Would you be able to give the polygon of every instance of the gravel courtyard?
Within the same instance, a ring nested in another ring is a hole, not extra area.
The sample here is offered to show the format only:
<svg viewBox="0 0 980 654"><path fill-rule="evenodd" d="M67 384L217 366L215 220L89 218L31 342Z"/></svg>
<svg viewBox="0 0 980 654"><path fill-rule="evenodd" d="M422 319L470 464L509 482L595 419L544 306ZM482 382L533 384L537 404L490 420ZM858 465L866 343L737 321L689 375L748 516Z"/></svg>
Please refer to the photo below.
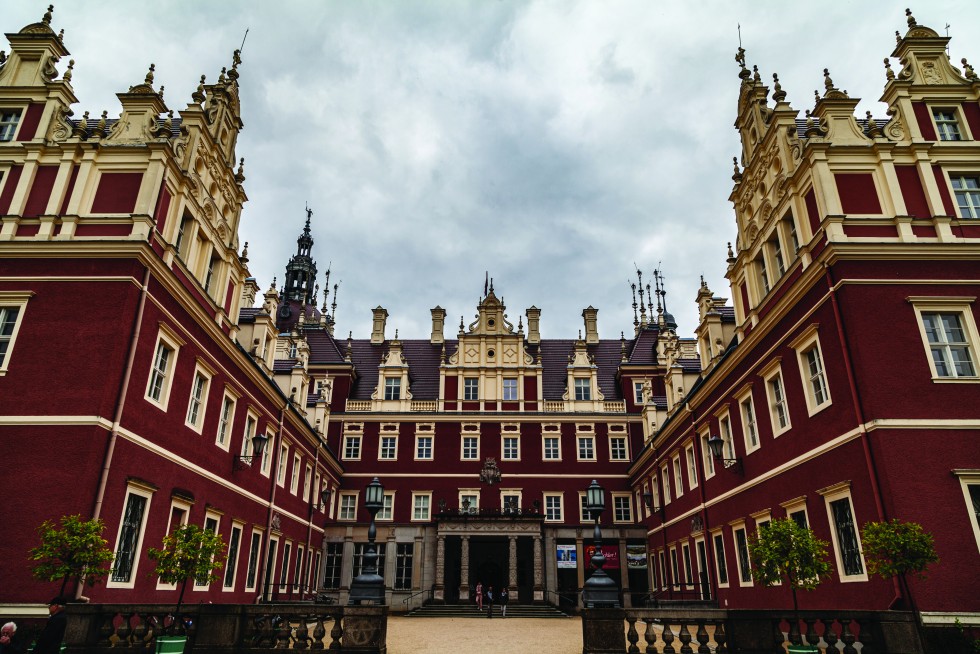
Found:
<svg viewBox="0 0 980 654"><path fill-rule="evenodd" d="M582 626L580 617L572 617L565 619L521 619L423 618L389 617L387 631L387 654L423 654L449 652L511 654L580 654L582 647Z"/></svg>

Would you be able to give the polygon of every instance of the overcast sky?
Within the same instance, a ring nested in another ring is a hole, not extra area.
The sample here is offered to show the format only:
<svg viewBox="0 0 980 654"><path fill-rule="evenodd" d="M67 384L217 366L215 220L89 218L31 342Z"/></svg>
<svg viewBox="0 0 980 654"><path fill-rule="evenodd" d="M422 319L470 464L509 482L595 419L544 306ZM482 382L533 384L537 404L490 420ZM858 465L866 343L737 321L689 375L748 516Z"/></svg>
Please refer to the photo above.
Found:
<svg viewBox="0 0 980 654"><path fill-rule="evenodd" d="M696 323L695 297L702 274L716 295L731 297L725 274L726 243L735 237L730 159L740 151L734 124L739 80L734 56L740 35L748 57L768 82L776 71L794 109L808 109L828 67L836 86L863 100L857 110L885 118L883 60L895 46L894 30L907 30L903 2L762 2L544 1L238 2L91 0L56 3L53 22L76 61L72 83L80 100L74 111L119 115L116 93L141 82L151 61L170 108L184 108L202 73L213 83L248 29L240 74L244 129L237 146L247 174L241 241L249 241L250 270L264 290L282 273L304 223L306 202L313 208L314 254L322 274L332 261L332 283L340 282L337 335L369 336L372 307L389 310L388 335L423 338L430 334L430 307L448 310L446 335L453 338L461 315L471 322L488 270L514 324L531 304L542 309L541 330L546 337L573 338L582 327L581 309L598 307L600 337L632 333L631 281L638 265L646 282L660 265L666 278L668 309L677 317L681 336L692 336ZM931 1L912 8L918 22L944 33L948 22L953 61L979 62L980 1ZM11 33L41 18L47 1L1 0L0 29Z"/></svg>

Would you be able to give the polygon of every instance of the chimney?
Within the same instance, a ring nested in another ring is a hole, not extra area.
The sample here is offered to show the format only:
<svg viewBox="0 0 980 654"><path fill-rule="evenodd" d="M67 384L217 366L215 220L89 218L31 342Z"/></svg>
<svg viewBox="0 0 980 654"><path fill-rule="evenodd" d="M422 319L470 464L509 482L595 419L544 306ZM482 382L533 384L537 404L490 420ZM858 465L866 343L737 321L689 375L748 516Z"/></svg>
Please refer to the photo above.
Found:
<svg viewBox="0 0 980 654"><path fill-rule="evenodd" d="M373 310L373 323L371 339L371 344L379 344L384 343L385 339L384 331L385 331L386 320L388 316L388 313L383 307L379 306Z"/></svg>
<svg viewBox="0 0 980 654"><path fill-rule="evenodd" d="M527 344L540 344L541 341L539 329L539 323L541 310L533 306L525 311L525 314L528 320L527 327Z"/></svg>
<svg viewBox="0 0 980 654"><path fill-rule="evenodd" d="M598 310L594 308L591 305L583 311L582 315L584 319L585 333L585 342L588 344L596 344L599 342L599 338L597 328L597 316Z"/></svg>
<svg viewBox="0 0 980 654"><path fill-rule="evenodd" d="M447 313L446 311L437 305L437 307L431 309L432 323L432 331L430 339L430 343L435 344L439 344L444 343L444 324Z"/></svg>

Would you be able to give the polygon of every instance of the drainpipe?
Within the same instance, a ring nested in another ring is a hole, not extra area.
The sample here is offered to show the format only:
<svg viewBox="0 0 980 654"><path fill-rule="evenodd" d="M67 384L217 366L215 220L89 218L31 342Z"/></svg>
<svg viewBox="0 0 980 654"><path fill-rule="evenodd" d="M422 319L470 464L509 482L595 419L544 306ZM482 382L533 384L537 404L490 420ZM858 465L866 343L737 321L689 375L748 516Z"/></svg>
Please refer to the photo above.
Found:
<svg viewBox="0 0 980 654"><path fill-rule="evenodd" d="M269 598L269 585L273 580L273 574L271 556L271 533L273 520L277 485L278 466L277 459L280 454L281 444L283 436L284 414L289 401L280 408L277 431L273 449L269 456L274 458L270 459L270 495L266 529L265 548L266 555L261 576L264 581L260 597L263 603L268 602Z"/></svg>
<svg viewBox="0 0 980 654"><path fill-rule="evenodd" d="M313 489L312 484L316 477L316 473L318 469L319 454L323 442L318 439L313 470L313 474L311 480L308 528L306 542L306 556L312 564L313 557L311 552L312 534L312 528L314 516L319 498L319 489ZM301 579L305 581L308 577L308 572L305 558L301 563Z"/></svg>
<svg viewBox="0 0 980 654"><path fill-rule="evenodd" d="M708 479L704 477L699 485L699 494L701 503L702 533L704 539L706 554L706 566L710 569L701 571L709 580L709 585L716 600L718 599L719 590L717 578L709 573L714 567L714 555L712 551L712 543L710 535L706 502L706 492L705 487ZM692 438L695 457L695 475L696 473L699 466L703 471L704 455L701 441L697 429L695 412L688 403L687 407L691 417ZM696 545L695 541L695 556L697 556Z"/></svg>

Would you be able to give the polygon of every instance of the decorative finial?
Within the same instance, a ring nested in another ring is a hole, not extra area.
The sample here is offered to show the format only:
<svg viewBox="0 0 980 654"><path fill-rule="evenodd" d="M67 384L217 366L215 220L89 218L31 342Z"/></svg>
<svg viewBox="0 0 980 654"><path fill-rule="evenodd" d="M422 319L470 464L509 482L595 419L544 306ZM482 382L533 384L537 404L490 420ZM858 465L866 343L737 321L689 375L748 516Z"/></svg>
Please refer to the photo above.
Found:
<svg viewBox="0 0 980 654"><path fill-rule="evenodd" d="M47 12L43 15L42 22L46 25L50 25L52 19L52 15L54 10L54 4L48 6Z"/></svg>
<svg viewBox="0 0 980 654"><path fill-rule="evenodd" d="M249 243L246 241L243 248L242 252L240 256L240 261L244 264L249 261L248 254L248 247Z"/></svg>
<svg viewBox="0 0 980 654"><path fill-rule="evenodd" d="M233 81L238 79L239 75L237 68L239 64L241 64L240 50L236 49L233 53L233 63L231 68L228 72L228 77Z"/></svg>
<svg viewBox="0 0 980 654"><path fill-rule="evenodd" d="M244 170L244 157L240 158L239 166L235 175L235 178L238 183L242 183L245 179Z"/></svg>
<svg viewBox="0 0 980 654"><path fill-rule="evenodd" d="M200 82L196 90L192 95L193 102L199 104L203 102L206 98L205 90L204 87L206 76L202 74L200 80Z"/></svg>
<svg viewBox="0 0 980 654"><path fill-rule="evenodd" d="M891 67L890 61L887 57L883 59L886 72L886 80L895 80L895 74Z"/></svg>
<svg viewBox="0 0 980 654"><path fill-rule="evenodd" d="M158 95L162 101L164 96L165 86L163 85L162 84L158 92Z"/></svg>
<svg viewBox="0 0 980 654"><path fill-rule="evenodd" d="M825 88L828 92L834 89L833 81L830 76L827 68L823 69L824 80L824 84Z"/></svg>
<svg viewBox="0 0 980 654"><path fill-rule="evenodd" d="M901 42L902 38L898 30L895 31L896 42Z"/></svg>
<svg viewBox="0 0 980 654"><path fill-rule="evenodd" d="M814 92L815 102L818 103L821 99L821 97L818 90L815 89Z"/></svg>
<svg viewBox="0 0 980 654"><path fill-rule="evenodd" d="M101 134L106 128L108 113L105 109L102 113L96 128Z"/></svg>
<svg viewBox="0 0 980 654"><path fill-rule="evenodd" d="M171 137L172 135L174 113L173 110L169 110L167 117L164 121L162 128L163 133L162 136L167 137Z"/></svg>
<svg viewBox="0 0 980 654"><path fill-rule="evenodd" d="M398 328L396 328L395 336L395 340L398 340Z"/></svg>
<svg viewBox="0 0 980 654"><path fill-rule="evenodd" d="M728 242L727 247L727 264L734 264L736 261L731 242Z"/></svg>
<svg viewBox="0 0 980 654"><path fill-rule="evenodd" d="M786 97L786 92L782 88L776 73L773 73L774 87L773 100L778 103L783 101Z"/></svg>
<svg viewBox="0 0 980 654"><path fill-rule="evenodd" d="M905 12L906 12L908 26L910 29L917 26L916 20L912 14L910 8L906 8Z"/></svg>
<svg viewBox="0 0 980 654"><path fill-rule="evenodd" d="M331 319L335 321L336 315L337 301L339 285L338 283L335 283L333 287L333 301L331 305Z"/></svg>
<svg viewBox="0 0 980 654"><path fill-rule="evenodd" d="M73 136L82 139L87 137L88 131L89 111L85 111L82 117L74 127L73 130Z"/></svg>
<svg viewBox="0 0 980 654"><path fill-rule="evenodd" d="M761 82L761 77L757 65L753 65L753 81L757 82Z"/></svg>
<svg viewBox="0 0 980 654"><path fill-rule="evenodd" d="M966 58L962 58L961 62L964 68L964 77L971 80L975 81L979 78L972 66L968 63Z"/></svg>
<svg viewBox="0 0 980 654"><path fill-rule="evenodd" d="M59 32L57 36L57 38L59 42L63 42L64 38L64 29L62 28Z"/></svg>
<svg viewBox="0 0 980 654"><path fill-rule="evenodd" d="M73 73L73 68L75 64L75 59L70 59L66 70L62 77L64 82L71 82L72 77Z"/></svg>
<svg viewBox="0 0 980 654"><path fill-rule="evenodd" d="M461 315L459 327L459 333L464 333L464 317Z"/></svg>
<svg viewBox="0 0 980 654"><path fill-rule="evenodd" d="M733 181L737 183L741 182L743 177L741 172L739 168L738 159L737 157L733 157L733 162L734 172L732 176Z"/></svg>
<svg viewBox="0 0 980 654"><path fill-rule="evenodd" d="M634 322L633 320L634 327L638 327L639 323L637 315L636 286L635 282L631 284L633 299L632 305L634 313Z"/></svg>
<svg viewBox="0 0 980 654"><path fill-rule="evenodd" d="M218 79L218 84L223 84L226 80L226 75L227 69L224 67L222 67L221 72Z"/></svg>
<svg viewBox="0 0 980 654"><path fill-rule="evenodd" d="M867 121L868 135L871 138L875 138L883 136L882 132L878 126L870 111L867 111L866 114Z"/></svg>
<svg viewBox="0 0 980 654"><path fill-rule="evenodd" d="M148 72L145 77L144 83L148 85L152 85L154 78L155 64L151 62Z"/></svg>

